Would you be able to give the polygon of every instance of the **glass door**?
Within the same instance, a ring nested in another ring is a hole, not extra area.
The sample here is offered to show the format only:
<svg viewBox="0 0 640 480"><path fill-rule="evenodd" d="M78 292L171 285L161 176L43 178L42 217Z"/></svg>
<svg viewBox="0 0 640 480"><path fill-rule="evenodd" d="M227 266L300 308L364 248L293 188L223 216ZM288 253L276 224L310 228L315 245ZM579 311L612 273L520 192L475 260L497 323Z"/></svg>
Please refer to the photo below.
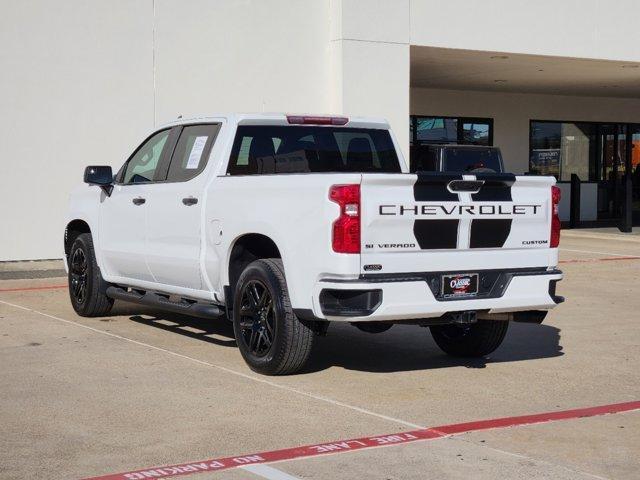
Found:
<svg viewBox="0 0 640 480"><path fill-rule="evenodd" d="M632 201L633 223L637 225L640 221L640 125L630 125L629 135L631 136L631 140L630 144L631 148L630 170L632 183Z"/></svg>
<svg viewBox="0 0 640 480"><path fill-rule="evenodd" d="M622 214L622 208L624 200L624 180L626 172L626 125L618 124L604 124L599 126L598 140L599 144L599 163L601 170L598 197L598 218L620 218Z"/></svg>

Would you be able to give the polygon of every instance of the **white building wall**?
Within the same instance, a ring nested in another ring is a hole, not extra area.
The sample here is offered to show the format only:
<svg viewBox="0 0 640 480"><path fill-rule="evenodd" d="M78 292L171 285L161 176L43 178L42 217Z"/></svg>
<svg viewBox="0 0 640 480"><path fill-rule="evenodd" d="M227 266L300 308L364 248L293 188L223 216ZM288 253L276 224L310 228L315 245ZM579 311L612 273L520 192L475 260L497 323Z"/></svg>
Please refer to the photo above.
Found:
<svg viewBox="0 0 640 480"><path fill-rule="evenodd" d="M350 115L385 117L389 121L408 161L409 127L409 95L410 69L409 22L409 0L331 0L331 65L334 80L333 95L331 103L334 111Z"/></svg>
<svg viewBox="0 0 640 480"><path fill-rule="evenodd" d="M528 171L529 154L529 120L551 120L613 122L631 122L640 123L640 99L609 98L601 97L584 97L464 91L411 88L411 115L429 115L487 117L494 119L494 144L502 149L506 168L514 173L522 173Z"/></svg>
<svg viewBox="0 0 640 480"><path fill-rule="evenodd" d="M83 169L87 164L120 164L134 144L153 125L152 0L134 2L126 0L102 2L59 0L55 2L22 0L0 3L0 176L0 260L43 258L58 258L62 257L63 217L69 192L73 185L82 181Z"/></svg>
<svg viewBox="0 0 640 480"><path fill-rule="evenodd" d="M638 26L640 7L638 0L476 0L411 0L411 44L438 47L582 58L590 58L629 61L640 61L640 30Z"/></svg>
<svg viewBox="0 0 640 480"><path fill-rule="evenodd" d="M301 1L281 0L155 0L155 76L156 122L163 123L174 119L180 114L187 117L216 112L296 112L329 113L332 94L329 64L329 0L305 0Z"/></svg>
<svg viewBox="0 0 640 480"><path fill-rule="evenodd" d="M329 0L110 0L106 2L26 0L16 1L0 0L0 128L3 134L0 144L0 261L62 257L63 218L69 191L80 181L86 164L107 164L117 169L150 130L181 115L185 117L224 111L330 112L333 95L329 65Z"/></svg>
<svg viewBox="0 0 640 480"><path fill-rule="evenodd" d="M528 118L627 121L640 121L638 100L556 97L410 89L410 44L580 57L631 60L640 59L640 29L633 23L639 7L636 1L573 0L557 1L494 0L490 2L455 0L115 0L92 2L80 0L0 0L0 127L3 134L0 144L0 261L61 257L63 221L68 191L81 180L84 167L89 164L108 164L117 169L149 130L180 115L186 117L222 111L281 111L386 116L407 155L409 136L409 113L491 116L495 119L496 144L503 147L508 162L516 172L528 168Z"/></svg>

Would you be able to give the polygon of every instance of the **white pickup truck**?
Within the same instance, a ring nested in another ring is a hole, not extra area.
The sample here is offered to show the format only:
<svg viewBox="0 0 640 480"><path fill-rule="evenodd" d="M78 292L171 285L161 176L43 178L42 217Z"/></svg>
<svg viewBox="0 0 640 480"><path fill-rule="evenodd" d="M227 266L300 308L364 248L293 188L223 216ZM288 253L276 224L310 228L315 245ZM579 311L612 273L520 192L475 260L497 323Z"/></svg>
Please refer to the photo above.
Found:
<svg viewBox="0 0 640 480"><path fill-rule="evenodd" d="M557 268L560 227L557 211L560 194L553 178L481 172L410 172L386 121L376 119L265 114L243 114L181 120L156 130L144 140L114 176L110 166L87 166L84 181L71 195L64 242L71 303L79 316L106 316L117 299L191 315L232 320L239 350L251 369L266 374L288 374L302 369L317 337L324 334L330 322L348 322L366 332L381 333L397 322L429 328L437 344L447 353L460 356L482 356L494 351L505 338L509 320L541 323L548 311L563 300L555 291L562 274Z"/></svg>

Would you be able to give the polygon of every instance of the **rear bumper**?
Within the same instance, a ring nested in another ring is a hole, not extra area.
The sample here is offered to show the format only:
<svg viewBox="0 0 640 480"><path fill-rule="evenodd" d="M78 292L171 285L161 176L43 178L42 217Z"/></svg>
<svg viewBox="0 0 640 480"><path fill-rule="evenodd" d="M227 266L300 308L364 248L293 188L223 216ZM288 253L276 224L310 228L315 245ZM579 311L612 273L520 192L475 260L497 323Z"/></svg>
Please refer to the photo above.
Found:
<svg viewBox="0 0 640 480"><path fill-rule="evenodd" d="M555 294L555 283L563 278L562 271L542 268L493 271L485 270L487 281L485 286L476 297L451 300L440 298L435 280L440 278L440 272L391 275L379 275L363 276L355 280L325 279L317 282L314 289L312 311L296 312L300 317L352 322L357 321L389 321L439 317L447 313L465 311L484 311L490 314L534 310L550 310L565 299Z"/></svg>

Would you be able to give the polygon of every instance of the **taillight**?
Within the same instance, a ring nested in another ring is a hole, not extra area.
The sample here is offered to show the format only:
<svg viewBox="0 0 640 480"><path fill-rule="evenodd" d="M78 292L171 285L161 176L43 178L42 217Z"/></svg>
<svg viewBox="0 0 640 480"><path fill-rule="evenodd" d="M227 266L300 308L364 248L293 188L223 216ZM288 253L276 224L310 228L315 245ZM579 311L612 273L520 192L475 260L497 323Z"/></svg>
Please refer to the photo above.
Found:
<svg viewBox="0 0 640 480"><path fill-rule="evenodd" d="M561 198L561 192L560 188L556 186L552 186L551 189L552 211L551 223L550 242L550 248L558 248L560 240L561 223L559 217L559 205Z"/></svg>
<svg viewBox="0 0 640 480"><path fill-rule="evenodd" d="M335 125L340 126L344 125L348 123L349 119L345 117L306 116L292 115L288 115L287 120L289 124L302 124L325 125Z"/></svg>
<svg viewBox="0 0 640 480"><path fill-rule="evenodd" d="M329 194L330 200L336 203L340 206L340 217L333 223L332 232L332 247L334 252L341 253L360 253L361 249L360 220L360 185L356 184L348 185L335 185L331 186Z"/></svg>

